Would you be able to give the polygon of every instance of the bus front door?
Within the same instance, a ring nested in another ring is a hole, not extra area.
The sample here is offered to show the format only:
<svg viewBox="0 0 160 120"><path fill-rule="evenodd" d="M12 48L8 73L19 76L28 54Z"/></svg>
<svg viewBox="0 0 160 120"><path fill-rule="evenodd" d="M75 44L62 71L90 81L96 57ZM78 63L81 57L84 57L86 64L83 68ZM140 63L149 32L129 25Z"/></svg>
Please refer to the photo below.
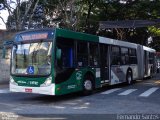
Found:
<svg viewBox="0 0 160 120"><path fill-rule="evenodd" d="M109 64L108 66L109 60L108 49L108 45L106 45L102 44L101 46L100 44L100 50L101 60L100 58L101 62L100 61L101 65L100 70L101 76L101 84L108 84L109 82Z"/></svg>

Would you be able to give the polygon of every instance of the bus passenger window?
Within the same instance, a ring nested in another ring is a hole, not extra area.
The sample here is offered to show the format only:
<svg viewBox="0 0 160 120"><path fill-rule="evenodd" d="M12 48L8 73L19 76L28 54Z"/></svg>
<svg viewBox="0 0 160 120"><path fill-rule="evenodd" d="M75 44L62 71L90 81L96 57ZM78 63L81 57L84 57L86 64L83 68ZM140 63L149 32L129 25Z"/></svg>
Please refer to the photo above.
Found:
<svg viewBox="0 0 160 120"><path fill-rule="evenodd" d="M129 53L128 48L121 48L121 57L122 65L130 64L129 63L129 54L128 56Z"/></svg>
<svg viewBox="0 0 160 120"><path fill-rule="evenodd" d="M112 50L111 57L111 64L114 65L120 65L121 63L120 49L120 48L116 46L112 46L111 52Z"/></svg>
<svg viewBox="0 0 160 120"><path fill-rule="evenodd" d="M77 42L77 66L79 67L88 66L88 48L87 50L88 46L87 48L87 42Z"/></svg>
<svg viewBox="0 0 160 120"><path fill-rule="evenodd" d="M60 49L62 49L62 63L63 67L73 67L73 48L65 47Z"/></svg>
<svg viewBox="0 0 160 120"><path fill-rule="evenodd" d="M137 64L137 57L136 50L134 49L129 49L129 60L130 64Z"/></svg>
<svg viewBox="0 0 160 120"><path fill-rule="evenodd" d="M60 38L57 40L57 48L62 50L60 51L62 52L61 55L61 60L57 60L58 67L63 68L70 68L74 67L74 41L72 40L67 39L65 38L66 39Z"/></svg>
<svg viewBox="0 0 160 120"><path fill-rule="evenodd" d="M98 44L92 43L91 42L89 47L90 51L89 58L90 66L99 66L99 55Z"/></svg>

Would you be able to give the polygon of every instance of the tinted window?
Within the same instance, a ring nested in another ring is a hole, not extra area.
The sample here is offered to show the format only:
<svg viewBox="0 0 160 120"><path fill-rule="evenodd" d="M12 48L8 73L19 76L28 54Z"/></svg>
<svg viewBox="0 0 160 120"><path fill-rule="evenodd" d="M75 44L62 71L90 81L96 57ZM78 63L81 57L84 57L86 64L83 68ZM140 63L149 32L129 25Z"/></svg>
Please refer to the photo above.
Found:
<svg viewBox="0 0 160 120"><path fill-rule="evenodd" d="M90 43L89 47L90 55L89 53L89 58L90 66L99 66L99 53L98 44L92 43Z"/></svg>
<svg viewBox="0 0 160 120"><path fill-rule="evenodd" d="M121 57L122 65L130 64L129 63L129 54L128 56L129 53L128 48L121 48Z"/></svg>
<svg viewBox="0 0 160 120"><path fill-rule="evenodd" d="M116 46L112 46L111 49L111 64L114 65L120 65L121 63L120 49L120 48Z"/></svg>
<svg viewBox="0 0 160 120"><path fill-rule="evenodd" d="M136 50L134 49L129 49L129 63L132 64L137 64L137 57Z"/></svg>
<svg viewBox="0 0 160 120"><path fill-rule="evenodd" d="M154 64L154 60L155 54L153 53L149 53L149 64Z"/></svg>
<svg viewBox="0 0 160 120"><path fill-rule="evenodd" d="M74 41L69 39L63 38L59 38L57 41L57 48L60 49L61 49L62 53L61 60L58 60L58 66L61 68L69 68L74 67L74 59L75 61L74 56L74 50L75 52L74 47Z"/></svg>
<svg viewBox="0 0 160 120"><path fill-rule="evenodd" d="M87 66L88 64L88 46L87 42L79 42L78 40L77 45L77 63L78 67Z"/></svg>

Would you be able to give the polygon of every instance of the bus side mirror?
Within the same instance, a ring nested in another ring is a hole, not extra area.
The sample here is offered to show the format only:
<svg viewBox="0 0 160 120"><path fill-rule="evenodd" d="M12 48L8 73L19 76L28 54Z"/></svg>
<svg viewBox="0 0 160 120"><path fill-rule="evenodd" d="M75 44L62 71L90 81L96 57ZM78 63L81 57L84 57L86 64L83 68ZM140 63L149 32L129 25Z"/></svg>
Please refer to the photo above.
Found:
<svg viewBox="0 0 160 120"><path fill-rule="evenodd" d="M6 56L6 46L8 48L9 46L10 48L14 46L14 45L17 47L16 43L15 45L14 43L12 40L6 40L8 41L4 41L3 44L2 59L3 57L5 60Z"/></svg>
<svg viewBox="0 0 160 120"><path fill-rule="evenodd" d="M56 53L56 57L59 61L61 58L62 50L57 48Z"/></svg>

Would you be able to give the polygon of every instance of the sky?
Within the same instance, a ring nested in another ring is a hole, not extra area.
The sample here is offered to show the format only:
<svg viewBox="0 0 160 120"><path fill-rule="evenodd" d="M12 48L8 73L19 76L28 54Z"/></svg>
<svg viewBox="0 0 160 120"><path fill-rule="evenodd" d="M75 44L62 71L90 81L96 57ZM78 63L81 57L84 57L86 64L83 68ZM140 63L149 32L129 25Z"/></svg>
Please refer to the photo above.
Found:
<svg viewBox="0 0 160 120"><path fill-rule="evenodd" d="M0 16L5 20L3 21L7 22L7 19L9 14L7 10L0 10ZM12 3L10 4L12 8L15 8L16 4L15 5L16 1L17 0L7 0L8 3ZM0 29L6 29L6 27L2 20L0 18ZM29 0L20 0L22 2L27 1ZM14 2L15 2L15 3L14 4Z"/></svg>
<svg viewBox="0 0 160 120"><path fill-rule="evenodd" d="M7 19L9 14L7 10L0 10L0 16L5 20L3 21L7 22ZM15 8L15 3L12 3L16 1L17 0L8 0L6 1L11 4L9 5L14 8ZM6 29L6 27L2 20L0 18L0 29Z"/></svg>
<svg viewBox="0 0 160 120"><path fill-rule="evenodd" d="M1 10L0 12L0 16L5 20L3 21L7 22L8 15L9 15L7 10ZM2 20L0 18L0 29L6 29L6 27Z"/></svg>

